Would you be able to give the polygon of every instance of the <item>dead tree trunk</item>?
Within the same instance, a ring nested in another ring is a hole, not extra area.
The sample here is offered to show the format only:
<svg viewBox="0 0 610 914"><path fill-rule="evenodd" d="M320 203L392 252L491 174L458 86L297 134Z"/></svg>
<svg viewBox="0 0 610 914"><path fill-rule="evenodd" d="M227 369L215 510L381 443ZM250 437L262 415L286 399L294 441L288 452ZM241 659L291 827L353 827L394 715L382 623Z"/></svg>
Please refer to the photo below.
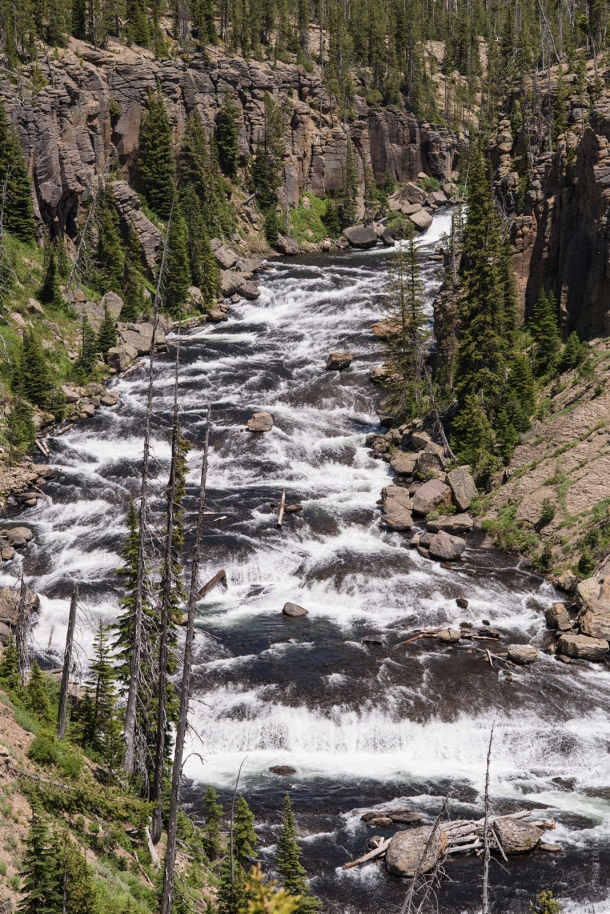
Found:
<svg viewBox="0 0 610 914"><path fill-rule="evenodd" d="M61 684L58 717L58 738L62 739L65 733L67 718L67 711L69 680L71 664L74 632L76 617L78 594L78 585L74 583L70 606L68 626Z"/></svg>
<svg viewBox="0 0 610 914"><path fill-rule="evenodd" d="M125 769L128 775L134 771L135 749L136 709L139 682L142 647L143 606L144 596L145 538L145 532L147 516L148 482L152 417L152 405L154 385L154 361L159 299L164 275L173 208L173 202L168 220L162 257L153 306L153 325L151 341L145 429L144 436L142 477L140 507L137 577L134 627L134 640L131 664L129 688L126 709L124 731L125 753Z"/></svg>
<svg viewBox="0 0 610 914"><path fill-rule="evenodd" d="M23 576L21 582L16 624L15 635L16 646L18 657L19 672L22 685L25 685L26 678L29 666L29 647L28 643L29 629L29 610L27 604L27 589Z"/></svg>
<svg viewBox="0 0 610 914"><path fill-rule="evenodd" d="M179 720L177 729L170 798L169 818L167 832L167 844L161 905L161 914L171 914L173 896L177 833L177 825L180 797L180 784L189 705L195 616L197 598L200 555L204 518L210 419L210 408L208 405L206 432L203 453L197 526L192 565L188 609L188 622L185 642Z"/></svg>
<svg viewBox="0 0 610 914"><path fill-rule="evenodd" d="M155 845L160 841L162 830L163 806L162 802L163 770L165 755L167 684L168 647L171 607L174 524L174 516L179 438L178 403L178 389L180 341L178 336L176 355L170 473L167 494L167 517L165 551L163 563L163 573L161 611L161 633L160 638L157 706L157 722L155 768L151 799L155 806L152 819L152 840Z"/></svg>
<svg viewBox="0 0 610 914"><path fill-rule="evenodd" d="M487 756L485 788L485 811L483 832L484 852L483 875L482 898L482 914L489 914L489 905L488 890L490 851L489 832L489 779L491 755L495 720L491 731Z"/></svg>

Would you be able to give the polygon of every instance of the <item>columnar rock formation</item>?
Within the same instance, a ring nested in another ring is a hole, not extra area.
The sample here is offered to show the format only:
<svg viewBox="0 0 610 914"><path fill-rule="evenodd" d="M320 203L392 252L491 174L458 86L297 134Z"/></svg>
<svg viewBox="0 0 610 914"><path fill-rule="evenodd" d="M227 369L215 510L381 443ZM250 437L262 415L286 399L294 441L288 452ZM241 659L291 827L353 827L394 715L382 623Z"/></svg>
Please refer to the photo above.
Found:
<svg viewBox="0 0 610 914"><path fill-rule="evenodd" d="M285 184L280 196L294 206L305 189L320 197L343 185L348 129L355 146L360 180L364 186L365 162L380 182L388 171L398 183L416 178L420 171L443 180L450 179L466 140L445 129L423 122L395 107L371 107L358 95L354 101L355 116L348 128L338 119L335 103L329 98L317 69L309 74L303 67L279 62L275 68L268 63L227 56L217 50L194 54L188 59L153 60L149 52L113 42L103 51L71 38L69 47L53 56L39 55L38 65L48 84L37 90L28 79L28 67L20 75L17 91L12 74L0 71L0 93L27 153L36 192L38 213L46 224L75 237L80 210L91 194L95 176L112 171L137 185L137 157L140 127L146 111L148 95L158 84L166 99L177 145L188 114L197 107L208 130L213 127L215 116L227 90L241 109L243 121L239 139L242 165L246 164L263 126L265 91L284 106L286 125ZM144 214L138 213L138 228L145 241L148 260L159 244L153 232L147 240ZM126 188L119 204L128 205Z"/></svg>

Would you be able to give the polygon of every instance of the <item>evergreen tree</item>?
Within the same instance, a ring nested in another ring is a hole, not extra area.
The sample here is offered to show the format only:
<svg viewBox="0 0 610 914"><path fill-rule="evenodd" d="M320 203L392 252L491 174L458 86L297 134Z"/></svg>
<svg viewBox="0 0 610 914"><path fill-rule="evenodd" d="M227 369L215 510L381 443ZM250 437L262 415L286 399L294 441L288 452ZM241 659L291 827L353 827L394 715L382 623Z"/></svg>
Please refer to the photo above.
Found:
<svg viewBox="0 0 610 914"><path fill-rule="evenodd" d="M74 372L76 379L85 382L91 375L94 369L97 359L97 335L91 326L85 313L83 312L82 322L81 343L81 350L78 358L74 366Z"/></svg>
<svg viewBox="0 0 610 914"><path fill-rule="evenodd" d="M39 292L39 298L42 303L61 309L64 307L64 301L61 289L61 283L57 259L55 250L51 250L44 279L43 284Z"/></svg>
<svg viewBox="0 0 610 914"><path fill-rule="evenodd" d="M97 213L98 233L97 256L97 274L95 278L95 285L102 294L109 291L121 294L124 266L124 253L120 233L120 221L112 188L109 182L98 195Z"/></svg>
<svg viewBox="0 0 610 914"><path fill-rule="evenodd" d="M499 454L503 461L504 465L508 465L519 437L518 433L515 428L506 409L503 405L498 412L495 425L497 448Z"/></svg>
<svg viewBox="0 0 610 914"><path fill-rule="evenodd" d="M251 859L254 855L254 850L258 841L254 827L254 816L243 796L239 796L235 808L233 835L234 858L245 870L251 866Z"/></svg>
<svg viewBox="0 0 610 914"><path fill-rule="evenodd" d="M122 289L123 295L123 306L121 310L120 319L125 322L135 322L146 308L147 302L145 291L145 284L140 270L141 258L141 246L133 223L130 227L129 238L125 255Z"/></svg>
<svg viewBox="0 0 610 914"><path fill-rule="evenodd" d="M565 133L568 127L569 113L568 101L570 93L570 87L565 83L563 66L560 65L557 76L556 91L555 97L553 103L553 115L552 134L554 144L557 140L558 136Z"/></svg>
<svg viewBox="0 0 610 914"><path fill-rule="evenodd" d="M452 447L457 454L460 463L469 464L477 475L482 475L494 466L492 455L494 442L492 428L481 406L475 393L470 393L465 396L464 404L452 424Z"/></svg>
<svg viewBox="0 0 610 914"><path fill-rule="evenodd" d="M13 399L13 403L7 419L7 434L9 445L9 453L10 463L14 464L26 453L34 447L36 436L36 431L33 421L33 413L31 405L18 393Z"/></svg>
<svg viewBox="0 0 610 914"><path fill-rule="evenodd" d="M109 349L117 346L117 336L116 323L109 311L107 305L104 308L104 317L98 333L97 340L96 351L100 352L106 355Z"/></svg>
<svg viewBox="0 0 610 914"><path fill-rule="evenodd" d="M23 860L22 869L23 882L22 887L23 897L18 906L18 910L24 914L58 914L62 911L63 899L63 890L60 865L58 858L58 850L40 809L33 804L31 825L25 844L26 849Z"/></svg>
<svg viewBox="0 0 610 914"><path fill-rule="evenodd" d="M227 89L224 95L222 104L216 116L216 141L220 166L228 178L234 180L237 174L239 151L238 147L239 125L239 108L233 102Z"/></svg>
<svg viewBox="0 0 610 914"><path fill-rule="evenodd" d="M280 884L291 896L300 896L299 904L296 910L297 914L311 914L321 907L319 900L312 893L306 878L306 871L299 861L302 853L297 841L296 823L289 795L287 792L284 799L282 828L277 845L277 868Z"/></svg>
<svg viewBox="0 0 610 914"><path fill-rule="evenodd" d="M218 802L218 795L212 786L208 784L204 800L204 807L206 823L203 832L202 840L205 852L209 860L214 860L218 858L221 848L220 832L223 820L223 808Z"/></svg>
<svg viewBox="0 0 610 914"><path fill-rule="evenodd" d="M174 194L175 167L172 149L172 131L163 97L160 92L149 95L149 111L141 129L138 165L147 201L153 210L162 219L168 218Z"/></svg>
<svg viewBox="0 0 610 914"><path fill-rule="evenodd" d="M193 7L193 28L196 33L200 45L204 46L208 44L214 45L218 44L218 36L215 24L215 13L213 0L194 0Z"/></svg>
<svg viewBox="0 0 610 914"><path fill-rule="evenodd" d="M39 667L38 663L34 661L31 669L26 691L26 703L29 709L35 713L37 717L50 723L54 720L48 693L45 684L45 679Z"/></svg>
<svg viewBox="0 0 610 914"><path fill-rule="evenodd" d="M357 199L359 188L359 184L358 173L356 163L356 155L351 137L347 138L347 148L341 202L341 217L342 229L354 224L357 220L358 212Z"/></svg>
<svg viewBox="0 0 610 914"><path fill-rule="evenodd" d="M535 409L536 403L536 386L527 355L515 354L509 367L509 373L507 387L507 399L510 404L512 416L512 423L517 431L524 432L529 429L531 416Z"/></svg>
<svg viewBox="0 0 610 914"><path fill-rule="evenodd" d="M185 305L190 284L190 275L187 245L187 228L178 204L175 204L170 227L167 250L167 267L164 282L165 293L164 298L166 310L175 318L179 318Z"/></svg>
<svg viewBox="0 0 610 914"><path fill-rule="evenodd" d="M146 0L127 0L126 10L127 16L127 38L130 43L134 43L148 48L151 39L149 23L148 22Z"/></svg>
<svg viewBox="0 0 610 914"><path fill-rule="evenodd" d="M21 145L15 129L8 119L4 105L0 102L0 188L3 184L8 170L10 168L7 188L7 193L3 224L6 230L25 242L34 241L36 226L33 211L32 192L31 183Z"/></svg>
<svg viewBox="0 0 610 914"><path fill-rule="evenodd" d="M93 643L94 660L91 665L91 677L87 683L87 694L81 714L82 730L82 744L98 754L101 759L106 761L108 752L108 734L113 732L112 724L115 717L115 707L116 701L115 684L116 674L111 656L108 634L109 630L100 619Z"/></svg>
<svg viewBox="0 0 610 914"><path fill-rule="evenodd" d="M33 331L24 331L20 361L13 372L13 388L15 392L24 396L33 404L41 409L45 409L49 404L50 397L53 389L53 385L50 368L39 340Z"/></svg>
<svg viewBox="0 0 610 914"><path fill-rule="evenodd" d="M217 914L241 914L245 907L246 902L245 885L245 875L241 866L234 860L232 873L230 854L228 852L222 862L220 873L217 898Z"/></svg>
<svg viewBox="0 0 610 914"><path fill-rule="evenodd" d="M284 890L276 890L276 883L272 881L265 881L260 866L256 865L252 870L247 878L246 886L247 900L246 914L293 914L297 910L300 899L292 896Z"/></svg>
<svg viewBox="0 0 610 914"><path fill-rule="evenodd" d="M576 331L572 331L566 343L561 355L560 364L560 369L563 371L569 370L578 366L583 361L586 356L586 352L580 340Z"/></svg>
<svg viewBox="0 0 610 914"><path fill-rule="evenodd" d="M21 680L19 668L19 658L15 640L12 633L0 659L0 679L4 688L11 690L18 690L21 684Z"/></svg>
<svg viewBox="0 0 610 914"><path fill-rule="evenodd" d="M413 229L407 236L407 247L398 249L389 265L386 304L388 332L385 344L385 360L389 370L386 385L388 392L388 406L402 422L421 414L425 390L425 362L428 350L430 334L426 328L427 318L423 296L423 286L420 278L419 265Z"/></svg>
<svg viewBox="0 0 610 914"><path fill-rule="evenodd" d="M558 362L561 346L561 341L557 318L557 307L553 294L541 291L532 313L528 326L531 333L534 338L533 356L537 376L543 375L555 368Z"/></svg>
<svg viewBox="0 0 610 914"><path fill-rule="evenodd" d="M62 881L62 888L65 895L65 906L57 911L67 914L95 914L99 909L99 899L92 876L91 870L76 844L65 833L57 843L59 870Z"/></svg>

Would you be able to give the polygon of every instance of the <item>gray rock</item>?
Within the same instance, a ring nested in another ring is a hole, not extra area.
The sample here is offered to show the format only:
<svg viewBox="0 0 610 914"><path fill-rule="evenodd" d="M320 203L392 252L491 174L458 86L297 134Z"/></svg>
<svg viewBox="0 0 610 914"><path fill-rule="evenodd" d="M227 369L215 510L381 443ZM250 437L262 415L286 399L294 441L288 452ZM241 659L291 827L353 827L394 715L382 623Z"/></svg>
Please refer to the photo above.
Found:
<svg viewBox="0 0 610 914"><path fill-rule="evenodd" d="M247 425L248 430L252 432L265 432L270 431L273 427L273 419L270 413L264 411L253 414L252 418L248 420Z"/></svg>
<svg viewBox="0 0 610 914"><path fill-rule="evenodd" d="M413 500L413 512L420 515L425 515L431 512L448 499L450 492L450 488L437 479L432 479L422 485L415 493Z"/></svg>
<svg viewBox="0 0 610 914"><path fill-rule="evenodd" d="M153 336L153 324L147 321L140 323L118 323L118 335L123 344L130 346L135 349L138 355L142 355L150 353ZM155 350L161 350L167 347L164 329L158 325L155 334Z"/></svg>
<svg viewBox="0 0 610 914"><path fill-rule="evenodd" d="M467 599L461 597L457 597L459 598L456 598L456 603L459 608L466 609L468 608L469 602Z"/></svg>
<svg viewBox="0 0 610 914"><path fill-rule="evenodd" d="M422 205L419 203L405 203L400 206L400 212L404 214L410 216L420 212L422 209Z"/></svg>
<svg viewBox="0 0 610 914"><path fill-rule="evenodd" d="M302 607L297 604L290 602L286 602L283 607L282 614L289 617L299 617L303 616L308 615L308 611Z"/></svg>
<svg viewBox="0 0 610 914"><path fill-rule="evenodd" d="M610 605L600 600L590 599L581 610L578 617L579 625L582 633L591 637L610 641Z"/></svg>
<svg viewBox="0 0 610 914"><path fill-rule="evenodd" d="M411 435L411 440L413 447L417 450L423 450L432 440L430 436L427 432L423 431L413 431Z"/></svg>
<svg viewBox="0 0 610 914"><path fill-rule="evenodd" d="M361 249L367 249L373 247L377 244L377 234L372 226L354 226L344 229L343 234L348 240L351 246Z"/></svg>
<svg viewBox="0 0 610 914"><path fill-rule="evenodd" d="M137 349L133 346L129 344L124 344L119 346L110 348L107 354L107 362L109 366L120 372L124 371L137 357L138 353Z"/></svg>
<svg viewBox="0 0 610 914"><path fill-rule="evenodd" d="M421 872L428 872L436 863L446 842L446 835L439 829L432 841L433 826L423 826L415 829L397 832L391 839L387 849L385 861L388 872L395 875L405 877L413 877L419 866Z"/></svg>
<svg viewBox="0 0 610 914"><path fill-rule="evenodd" d="M26 526L15 526L17 527L7 528L2 531L6 536L10 545L18 548L28 544L34 537L32 530Z"/></svg>
<svg viewBox="0 0 610 914"><path fill-rule="evenodd" d="M400 451L391 456L390 465L396 474L400 476L409 476L413 475L418 459L417 454Z"/></svg>
<svg viewBox="0 0 610 914"><path fill-rule="evenodd" d="M594 662L598 662L604 660L608 651L608 641L604 639L593 638L585 635L567 634L562 634L558 642L557 647L558 653L571 658L583 659Z"/></svg>
<svg viewBox="0 0 610 914"><path fill-rule="evenodd" d="M0 620L13 628L16 624L21 590L19 586L6 586L0 588ZM34 592L28 589L26 591L26 607L30 612L37 611L40 606L40 597Z"/></svg>
<svg viewBox="0 0 610 914"><path fill-rule="evenodd" d="M118 392L114 391L107 391L100 399L100 404L107 406L114 406L118 402L119 398Z"/></svg>
<svg viewBox="0 0 610 914"><path fill-rule="evenodd" d="M384 380L388 375L388 370L383 366L374 366L369 370L368 375L369 379L375 382L380 382Z"/></svg>
<svg viewBox="0 0 610 914"><path fill-rule="evenodd" d="M342 370L350 366L353 359L352 354L346 351L339 352L331 352L327 359L326 368L330 370Z"/></svg>
<svg viewBox="0 0 610 914"><path fill-rule="evenodd" d="M207 314L207 319L212 323L219 323L224 321L228 321L228 316L226 312L218 308L212 308Z"/></svg>
<svg viewBox="0 0 610 914"><path fill-rule="evenodd" d="M433 220L429 213L424 210L420 211L409 216L409 217L417 230L423 232L430 228L433 222Z"/></svg>
<svg viewBox="0 0 610 914"><path fill-rule="evenodd" d="M44 316L44 311L40 303L36 300L32 298L29 298L27 304L27 309L28 313L41 316Z"/></svg>
<svg viewBox="0 0 610 914"><path fill-rule="evenodd" d="M514 644L508 646L508 652L507 656L508 660L520 665L527 665L535 662L538 658L538 651L533 647L529 645L520 645Z"/></svg>
<svg viewBox="0 0 610 914"><path fill-rule="evenodd" d="M372 827L389 828L392 824L392 818L385 816L379 816L369 820L368 824Z"/></svg>
<svg viewBox="0 0 610 914"><path fill-rule="evenodd" d="M78 402L80 398L80 396L73 386L69 385L62 385L61 390L65 398L67 404L74 404Z"/></svg>
<svg viewBox="0 0 610 914"><path fill-rule="evenodd" d="M293 238L279 234L275 247L280 253L286 256L296 256L299 252L298 242Z"/></svg>
<svg viewBox="0 0 610 914"><path fill-rule="evenodd" d="M411 529L413 525L412 510L412 502L408 492L404 487L398 486L390 486L383 489L382 496L384 507L383 522L393 530L401 532Z"/></svg>
<svg viewBox="0 0 610 914"><path fill-rule="evenodd" d="M437 532L442 531L456 535L469 532L473 529L474 523L473 519L468 514L458 514L451 516L443 516L433 520L427 520L426 525L429 530L433 532Z"/></svg>
<svg viewBox="0 0 610 914"><path fill-rule="evenodd" d="M565 604L559 602L554 604L545 611L545 619L548 627L552 629L558 629L565 632L571 628L571 621Z"/></svg>
<svg viewBox="0 0 610 914"><path fill-rule="evenodd" d="M238 260L238 256L232 249L225 245L222 245L214 251L214 255L219 266L224 270L229 270L234 267Z"/></svg>
<svg viewBox="0 0 610 914"><path fill-rule="evenodd" d="M576 595L583 604L592 599L599 599L601 588L601 582L595 578L589 578L579 582L576 587Z"/></svg>
<svg viewBox="0 0 610 914"><path fill-rule="evenodd" d="M535 848L539 843L543 835L543 830L532 824L509 818L501 818L494 821L494 828L507 855L514 855L528 852Z"/></svg>
<svg viewBox="0 0 610 914"><path fill-rule="evenodd" d="M446 482L450 486L452 494L452 499L459 511L466 511L478 493L473 479L467 467L461 465L446 475Z"/></svg>
<svg viewBox="0 0 610 914"><path fill-rule="evenodd" d="M123 305L123 299L114 292L110 291L110 292L105 293L99 303L103 318L105 307L107 309L112 319L118 321Z"/></svg>
<svg viewBox="0 0 610 914"><path fill-rule="evenodd" d="M462 632L458 630L449 628L440 631L437 636L439 641L447 643L453 643L458 642L461 638Z"/></svg>
<svg viewBox="0 0 610 914"><path fill-rule="evenodd" d="M431 537L428 550L431 557L442 561L453 561L458 559L466 547L466 542L460 537L453 536L442 531Z"/></svg>

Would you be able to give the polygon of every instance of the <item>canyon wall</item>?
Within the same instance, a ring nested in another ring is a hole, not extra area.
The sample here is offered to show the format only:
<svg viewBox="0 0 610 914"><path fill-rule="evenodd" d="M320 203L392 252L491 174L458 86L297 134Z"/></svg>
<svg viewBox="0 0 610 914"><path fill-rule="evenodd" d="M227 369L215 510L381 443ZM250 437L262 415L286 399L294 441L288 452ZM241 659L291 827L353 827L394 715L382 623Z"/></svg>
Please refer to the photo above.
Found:
<svg viewBox="0 0 610 914"><path fill-rule="evenodd" d="M38 89L31 83L32 67L16 77L4 69L0 72L0 95L17 130L27 155L35 189L37 214L49 226L74 238L81 206L89 198L96 174L110 172L137 185L137 157L140 127L147 107L149 93L159 86L166 100L177 146L188 114L196 107L210 130L226 90L239 106L243 120L239 140L242 165L246 164L263 126L265 92L284 105L286 129L285 180L280 199L295 206L306 189L321 197L343 184L348 130L355 146L363 191L365 162L380 183L388 171L398 183L416 178L420 172L442 179L451 179L467 141L448 130L423 122L395 107L373 107L357 96L354 101L354 117L347 126L339 122L335 105L326 92L318 68L310 73L297 64L272 64L223 55L217 48L185 58L154 60L149 52L112 41L105 51L72 39L67 49L38 57L38 66L48 84Z"/></svg>

